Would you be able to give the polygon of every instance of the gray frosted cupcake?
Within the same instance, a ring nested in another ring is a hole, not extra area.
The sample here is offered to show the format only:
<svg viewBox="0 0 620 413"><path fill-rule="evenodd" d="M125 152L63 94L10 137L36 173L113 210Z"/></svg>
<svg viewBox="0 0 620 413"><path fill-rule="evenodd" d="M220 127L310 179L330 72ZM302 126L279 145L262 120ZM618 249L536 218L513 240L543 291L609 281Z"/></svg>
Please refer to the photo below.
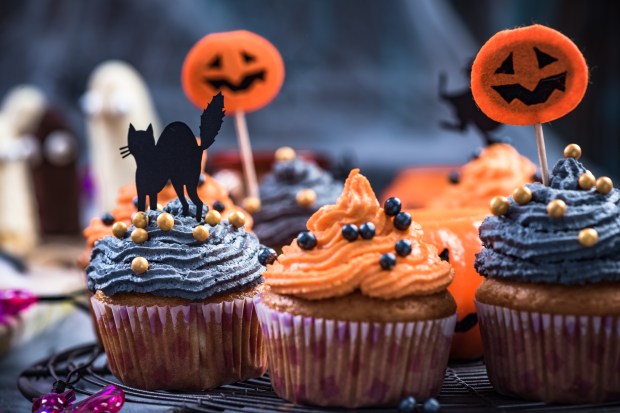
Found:
<svg viewBox="0 0 620 413"><path fill-rule="evenodd" d="M343 184L335 180L329 172L323 170L314 163L297 158L293 150L287 148L284 156L278 156L271 173L266 176L261 183L260 189L261 207L257 213L253 214L254 222L253 231L264 245L277 249L289 244L296 238L299 233L306 230L306 222L321 206L335 203L343 189ZM277 152L282 153L283 147Z"/></svg>
<svg viewBox="0 0 620 413"><path fill-rule="evenodd" d="M614 189L610 179L603 177L596 180L577 159L569 158L559 161L553 169L549 187L536 183L517 189L495 216L487 217L479 228L483 249L476 257L475 268L485 279L476 292L476 304L482 336L487 370L492 384L499 392L539 401L562 403L601 402L620 398L620 191Z"/></svg>
<svg viewBox="0 0 620 413"><path fill-rule="evenodd" d="M201 390L262 375L267 367L261 332L251 298L262 290L264 268L257 259L262 248L256 237L243 228L243 216L238 214L213 225L197 222L194 217L196 207L190 203L190 214L184 217L179 199L168 204L164 211L151 211L134 219L134 224L124 233L117 231L118 237L107 237L96 243L87 272L89 289L93 294L91 301L111 371L125 384L145 389L188 390Z"/></svg>

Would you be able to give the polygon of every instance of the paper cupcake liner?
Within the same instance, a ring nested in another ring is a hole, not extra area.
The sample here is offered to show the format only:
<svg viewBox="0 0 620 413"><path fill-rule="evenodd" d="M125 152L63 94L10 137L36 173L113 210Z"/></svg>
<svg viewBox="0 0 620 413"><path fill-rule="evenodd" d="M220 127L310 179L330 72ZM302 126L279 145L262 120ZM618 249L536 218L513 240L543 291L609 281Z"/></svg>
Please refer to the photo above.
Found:
<svg viewBox="0 0 620 413"><path fill-rule="evenodd" d="M279 396L294 403L349 407L395 405L405 396L412 395L422 401L438 394L444 379L456 317L456 315L441 319L428 321L384 323L339 321L295 315L274 310L261 303L259 295L254 300L267 347L272 385Z"/></svg>
<svg viewBox="0 0 620 413"><path fill-rule="evenodd" d="M180 306L128 306L107 304L92 298L91 302L111 372L125 384L148 390L160 389L167 390L203 390L238 381L260 376L266 371L266 354L259 325L251 298L226 301L216 304L202 304L196 303Z"/></svg>
<svg viewBox="0 0 620 413"><path fill-rule="evenodd" d="M484 353L489 379L498 392L548 402L570 403L595 402L620 399L620 316L583 316L561 315L522 311L476 302L484 348Z"/></svg>

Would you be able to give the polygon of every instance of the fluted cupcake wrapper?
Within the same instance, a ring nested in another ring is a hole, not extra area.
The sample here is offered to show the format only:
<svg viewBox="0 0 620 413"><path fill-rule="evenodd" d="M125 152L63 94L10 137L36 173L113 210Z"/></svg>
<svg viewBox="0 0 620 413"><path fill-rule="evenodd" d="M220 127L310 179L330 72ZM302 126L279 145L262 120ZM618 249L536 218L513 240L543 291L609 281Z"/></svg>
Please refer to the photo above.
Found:
<svg viewBox="0 0 620 413"><path fill-rule="evenodd" d="M187 390L203 390L238 381L260 376L266 371L266 355L261 331L251 298L208 304L195 303L179 306L133 306L111 305L92 298L91 302L111 372L125 384L144 389Z"/></svg>
<svg viewBox="0 0 620 413"><path fill-rule="evenodd" d="M620 316L583 316L561 315L522 311L476 302L484 348L484 355L489 379L498 392L541 401L565 403L598 402L620 399Z"/></svg>
<svg viewBox="0 0 620 413"><path fill-rule="evenodd" d="M405 396L412 395L421 400L437 395L442 385L447 364L456 315L441 319L428 321L385 323L339 321L303 316L296 316L274 310L261 303L259 295L254 300L267 347L272 385L279 396L294 403L304 403L325 406L359 407L364 406L395 405Z"/></svg>

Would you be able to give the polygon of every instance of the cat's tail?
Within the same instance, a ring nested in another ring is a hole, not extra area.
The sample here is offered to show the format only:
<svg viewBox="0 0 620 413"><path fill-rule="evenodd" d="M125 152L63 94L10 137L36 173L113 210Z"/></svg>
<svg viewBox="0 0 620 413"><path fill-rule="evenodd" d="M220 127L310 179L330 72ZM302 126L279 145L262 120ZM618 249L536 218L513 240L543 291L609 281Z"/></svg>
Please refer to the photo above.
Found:
<svg viewBox="0 0 620 413"><path fill-rule="evenodd" d="M201 149L204 150L208 148L213 144L222 124L225 115L224 106L224 97L220 91L216 96L214 96L201 115L200 131L201 145Z"/></svg>

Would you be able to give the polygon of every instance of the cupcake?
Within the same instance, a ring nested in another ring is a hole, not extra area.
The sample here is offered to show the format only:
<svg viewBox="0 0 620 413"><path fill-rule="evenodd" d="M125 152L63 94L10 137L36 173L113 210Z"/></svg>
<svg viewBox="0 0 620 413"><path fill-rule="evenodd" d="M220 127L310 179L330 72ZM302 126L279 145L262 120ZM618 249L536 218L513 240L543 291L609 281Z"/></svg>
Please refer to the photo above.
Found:
<svg viewBox="0 0 620 413"><path fill-rule="evenodd" d="M88 227L84 229L83 234L86 239L86 246L78 261L79 268L84 268L88 265L95 242L107 236L112 235L112 227L115 222L122 222L130 226L132 215L138 211L134 201L137 196L136 186L132 184L124 186L119 189L116 207L110 213L106 213L99 217L92 218ZM233 203L224 187L214 179L206 174L202 174L198 189L198 195L210 208L219 211L224 219L233 212L246 212ZM176 193L172 185L166 185L158 195L158 200L161 205L165 205L176 198ZM253 221L249 214L245 213L245 228L251 230Z"/></svg>
<svg viewBox="0 0 620 413"><path fill-rule="evenodd" d="M502 393L539 401L565 403L599 402L620 399L620 216L618 209L620 195L608 178L595 179L576 159L568 158L559 161L554 167L548 187L536 183L519 188L510 199L495 199L492 206L495 216L487 217L479 228L484 248L477 256L475 264L477 271L486 278L476 292L476 302L482 335L488 375L495 389Z"/></svg>
<svg viewBox="0 0 620 413"><path fill-rule="evenodd" d="M190 203L190 214L184 217L180 201L176 198L161 211L150 211L134 220L139 228L132 226L119 237L107 236L95 244L90 264L86 269L89 290L93 295L91 303L110 369L124 384L148 390L155 389L197 391L262 375L266 369L266 359L261 332L254 310L252 297L262 290L264 268L257 259L261 248L257 238L243 228L243 215L235 214L220 222L207 214L209 224L197 223L194 217L196 207Z"/></svg>
<svg viewBox="0 0 620 413"><path fill-rule="evenodd" d="M283 246L294 240L298 233L306 229L305 224L312 214L318 210L321 206L335 202L342 190L342 184L334 180L330 173L324 171L314 163L297 158L294 151L289 148L281 148L276 153L276 162L273 167L273 171L264 177L260 186L261 207L259 211L254 214L254 231L262 244L278 250Z"/></svg>
<svg viewBox="0 0 620 413"><path fill-rule="evenodd" d="M381 405L395 405L405 396L413 395L418 399L424 400L439 393L443 381L455 320L455 302L446 288L453 278L451 265L440 258L435 247L422 241L422 231L407 213L399 212L401 206L391 203L381 208L366 178L353 169L346 182L343 193L334 205L323 206L308 220L306 232L300 234L265 271L266 287L264 293L255 298L256 309L266 340L272 384L278 396L293 402L330 406L355 407Z"/></svg>

